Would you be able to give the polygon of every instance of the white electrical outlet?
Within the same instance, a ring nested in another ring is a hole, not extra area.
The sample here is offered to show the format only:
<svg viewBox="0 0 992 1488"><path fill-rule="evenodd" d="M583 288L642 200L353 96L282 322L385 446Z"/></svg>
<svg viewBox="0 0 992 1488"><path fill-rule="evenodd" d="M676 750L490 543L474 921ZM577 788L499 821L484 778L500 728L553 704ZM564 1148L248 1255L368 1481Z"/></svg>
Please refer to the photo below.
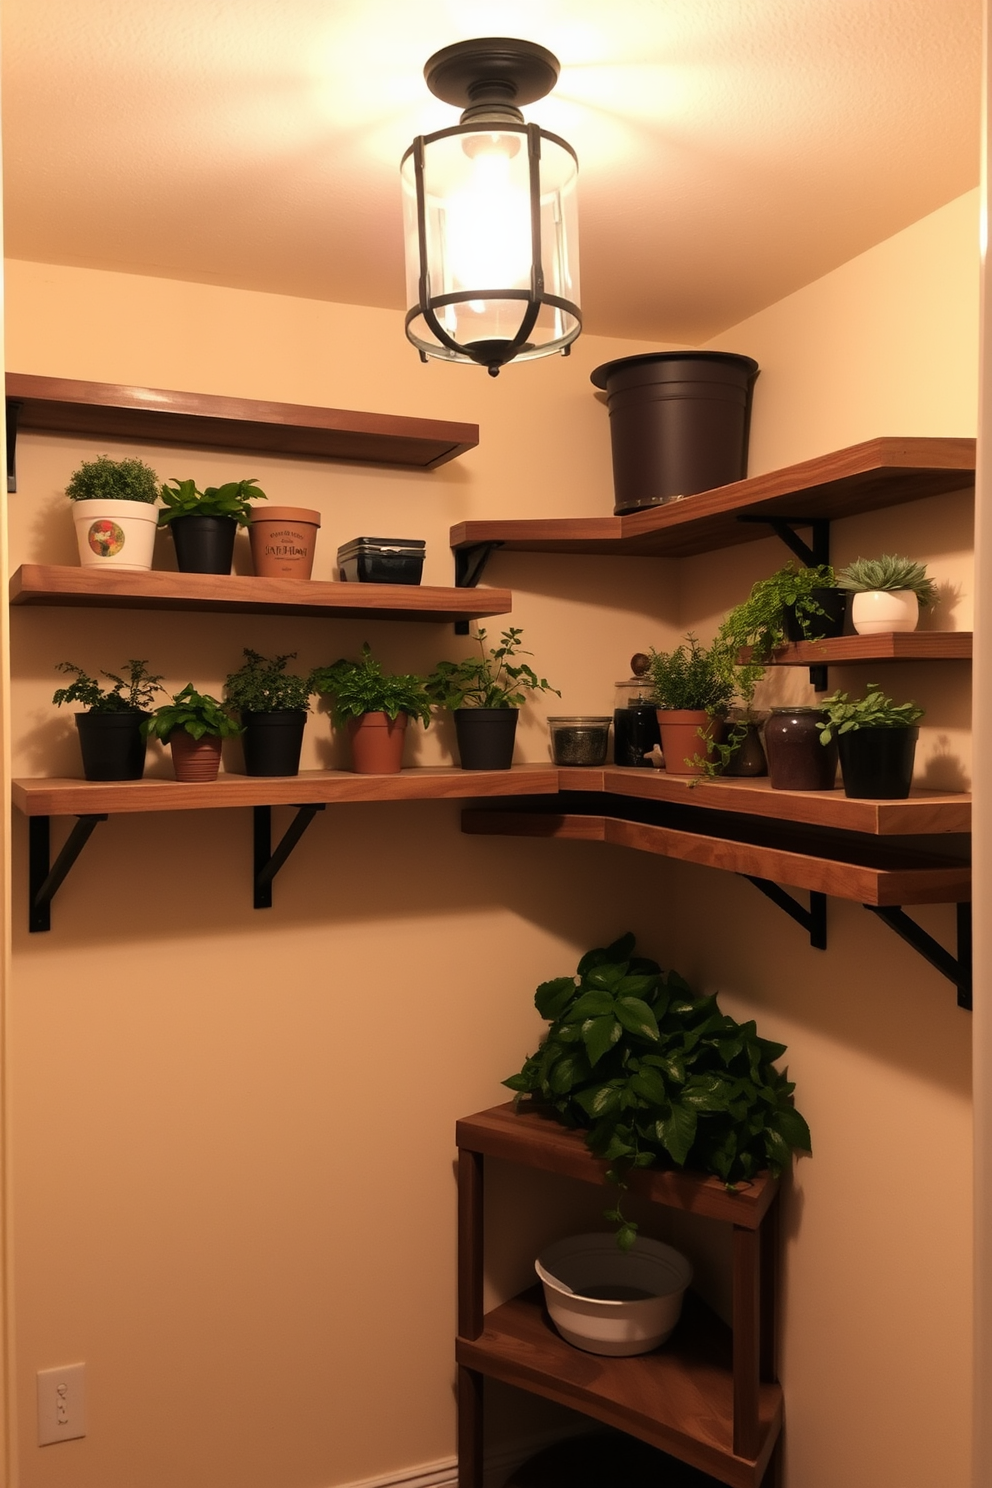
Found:
<svg viewBox="0 0 992 1488"><path fill-rule="evenodd" d="M85 1399L85 1363L76 1364L40 1371L37 1375L38 1441L39 1446L86 1436Z"/></svg>

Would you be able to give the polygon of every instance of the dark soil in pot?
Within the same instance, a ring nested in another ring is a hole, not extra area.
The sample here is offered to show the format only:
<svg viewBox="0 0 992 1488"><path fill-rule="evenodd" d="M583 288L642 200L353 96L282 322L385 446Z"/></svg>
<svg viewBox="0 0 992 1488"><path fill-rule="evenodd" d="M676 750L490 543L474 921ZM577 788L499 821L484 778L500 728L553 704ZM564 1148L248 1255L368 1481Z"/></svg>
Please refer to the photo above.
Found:
<svg viewBox="0 0 992 1488"><path fill-rule="evenodd" d="M242 737L246 771L249 776L292 776L298 774L303 737L307 716L306 711L285 709L264 713L243 712L241 716L245 731Z"/></svg>
<svg viewBox="0 0 992 1488"><path fill-rule="evenodd" d="M453 711L461 768L468 770L507 769L511 768L518 714L518 709L461 708Z"/></svg>
<svg viewBox="0 0 992 1488"><path fill-rule="evenodd" d="M76 714L75 719L81 750L84 778L95 781L134 780L143 777L147 741L140 731L142 722L150 715L133 711L119 712L85 712Z"/></svg>
<svg viewBox="0 0 992 1488"><path fill-rule="evenodd" d="M178 570L184 572L218 574L231 574L237 522L233 517L189 515L175 518L168 524L174 540Z"/></svg>

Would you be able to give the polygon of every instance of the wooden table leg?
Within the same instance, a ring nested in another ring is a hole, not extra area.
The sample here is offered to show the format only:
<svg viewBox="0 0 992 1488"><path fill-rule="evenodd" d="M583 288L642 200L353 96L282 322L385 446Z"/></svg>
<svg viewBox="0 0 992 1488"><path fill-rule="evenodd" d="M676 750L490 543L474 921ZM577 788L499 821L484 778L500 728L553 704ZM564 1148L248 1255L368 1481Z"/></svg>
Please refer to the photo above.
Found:
<svg viewBox="0 0 992 1488"><path fill-rule="evenodd" d="M733 1234L733 1382L734 1416L733 1448L736 1455L755 1460L759 1450L759 1420L758 1415L760 1364L760 1232L734 1225Z"/></svg>
<svg viewBox="0 0 992 1488"><path fill-rule="evenodd" d="M483 1488L483 1376L477 1372L459 1365L457 1373L457 1419L458 1488Z"/></svg>

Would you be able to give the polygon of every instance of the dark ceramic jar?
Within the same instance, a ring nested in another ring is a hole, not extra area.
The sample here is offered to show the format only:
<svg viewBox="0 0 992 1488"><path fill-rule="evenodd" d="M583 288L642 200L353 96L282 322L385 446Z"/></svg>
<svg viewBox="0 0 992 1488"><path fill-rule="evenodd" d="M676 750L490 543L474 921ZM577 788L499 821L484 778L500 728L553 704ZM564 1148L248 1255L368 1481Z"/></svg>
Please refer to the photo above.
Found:
<svg viewBox="0 0 992 1488"><path fill-rule="evenodd" d="M775 789L802 790L824 790L834 788L838 757L836 740L825 746L820 741L818 722L825 721L823 711L815 706L774 707L764 729L764 744L771 787Z"/></svg>

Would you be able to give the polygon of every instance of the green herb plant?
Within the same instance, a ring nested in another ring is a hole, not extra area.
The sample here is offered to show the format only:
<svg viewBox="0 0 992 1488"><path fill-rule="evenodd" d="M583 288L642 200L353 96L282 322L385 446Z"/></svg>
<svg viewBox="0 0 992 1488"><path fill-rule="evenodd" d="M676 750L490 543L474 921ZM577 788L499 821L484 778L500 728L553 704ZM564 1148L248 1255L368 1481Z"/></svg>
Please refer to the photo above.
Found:
<svg viewBox="0 0 992 1488"><path fill-rule="evenodd" d="M650 651L650 673L653 684L653 698L659 709L705 711L712 715L725 713L737 690L733 667L726 648L701 646L696 636L691 632L672 652Z"/></svg>
<svg viewBox="0 0 992 1488"><path fill-rule="evenodd" d="M730 1188L764 1170L781 1173L795 1151L811 1152L809 1128L793 1102L794 1084L775 1065L786 1046L759 1038L753 1021L741 1024L720 1012L715 996L695 997L682 977L634 954L635 938L629 933L608 946L588 952L579 962L576 977L560 977L538 986L534 1005L551 1026L538 1050L504 1084L566 1126L584 1130L587 1148L609 1163L607 1179L624 1190L630 1171L655 1165L717 1175ZM627 1250L635 1239L637 1225L622 1215L619 1202L605 1216L619 1225L618 1244Z"/></svg>
<svg viewBox="0 0 992 1488"><path fill-rule="evenodd" d="M266 494L258 488L256 478L229 482L219 487L209 487L200 492L192 479L182 480L171 478L171 482L162 486L160 493L164 506L159 515L158 525L163 528L177 518L187 516L227 517L234 520L243 528L250 522L252 500L267 500Z"/></svg>
<svg viewBox="0 0 992 1488"><path fill-rule="evenodd" d="M205 737L228 738L244 732L223 702L208 694L200 694L190 682L166 704L160 705L142 725L144 735L166 742L174 731L184 731L197 741Z"/></svg>
<svg viewBox="0 0 992 1488"><path fill-rule="evenodd" d="M310 679L313 692L332 698L332 717L338 726L371 712L383 712L393 721L401 711L418 720L427 728L431 717L431 700L425 688L424 679L414 674L392 674L384 672L381 664L373 657L370 646L365 642L359 661L340 659L330 666L314 669Z"/></svg>
<svg viewBox="0 0 992 1488"><path fill-rule="evenodd" d="M524 705L528 695L540 691L562 696L547 680L539 677L527 663L517 660L519 656L532 654L521 647L522 629L513 626L502 633L499 645L486 650L487 630L478 626L474 639L478 644L479 656L470 655L457 662L440 661L426 680L426 690L433 702L449 709L471 707L491 709L518 708Z"/></svg>
<svg viewBox="0 0 992 1488"><path fill-rule="evenodd" d="M125 677L105 672L99 674L115 685L110 689L105 688L76 665L68 661L57 663L56 671L75 675L75 681L54 693L52 701L56 706L78 702L88 711L102 713L145 713L151 708L155 694L162 691L161 676L148 673L146 661L131 659L124 664Z"/></svg>
<svg viewBox="0 0 992 1488"><path fill-rule="evenodd" d="M159 478L151 467L140 460L131 458L118 461L101 455L95 460L82 463L70 478L64 493L72 502L101 499L130 501L153 504L159 495Z"/></svg>
<svg viewBox="0 0 992 1488"><path fill-rule="evenodd" d="M730 611L719 628L716 644L736 654L744 648L749 650L751 663L766 663L785 639L784 618L786 609L795 609L800 627L805 635L812 630L811 620L826 613L815 597L814 590L835 587L838 581L830 564L804 568L792 560L770 576L757 582L752 588L749 597Z"/></svg>
<svg viewBox="0 0 992 1488"><path fill-rule="evenodd" d="M266 713L284 710L309 711L309 699L313 690L310 678L286 672L287 662L295 659L296 653L281 655L270 659L249 648L243 650L245 660L241 667L227 676L225 686L227 701L240 713Z"/></svg>
<svg viewBox="0 0 992 1488"><path fill-rule="evenodd" d="M821 744L828 745L834 737L865 728L908 728L914 726L924 715L924 709L911 701L897 705L879 689L878 684L868 683L865 697L852 701L846 692L836 691L818 704L826 716L825 721L817 723Z"/></svg>
<svg viewBox="0 0 992 1488"><path fill-rule="evenodd" d="M884 554L880 557L872 559L859 558L836 573L837 586L853 593L884 591L912 590L916 596L920 607L925 608L934 604L939 596L935 582L927 576L926 563L899 555Z"/></svg>

